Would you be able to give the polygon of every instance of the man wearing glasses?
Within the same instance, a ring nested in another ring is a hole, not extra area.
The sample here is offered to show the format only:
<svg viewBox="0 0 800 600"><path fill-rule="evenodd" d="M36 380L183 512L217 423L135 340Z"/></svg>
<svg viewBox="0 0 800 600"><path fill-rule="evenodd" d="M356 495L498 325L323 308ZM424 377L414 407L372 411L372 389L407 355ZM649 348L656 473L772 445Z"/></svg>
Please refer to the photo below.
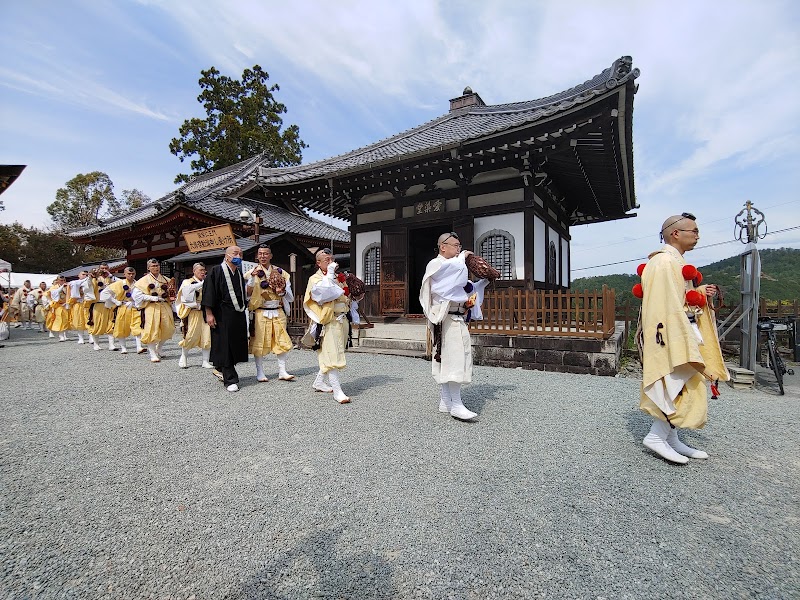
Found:
<svg viewBox="0 0 800 600"><path fill-rule="evenodd" d="M349 327L348 314L350 310L350 299L346 292L344 283L336 275L337 264L333 260L332 250L326 248L316 252L316 262L318 269L309 279L304 298L304 309L309 317L316 325L315 337L319 338L321 327L321 340L317 349L319 370L313 386L316 391L333 392L335 400L341 404L349 403L350 399L342 390L338 372L346 367L345 347L347 343Z"/></svg>
<svg viewBox="0 0 800 600"><path fill-rule="evenodd" d="M651 255L641 274L643 294L639 339L643 360L643 378L639 408L654 418L654 423L642 444L673 463L686 464L690 458L707 459L708 453L688 446L678 439L678 428L699 429L705 425L707 418L707 399L706 380L729 379L718 340L714 313L707 301L718 293L716 285L699 285L702 279L692 265L687 264L683 254L695 248L700 234L693 214L685 213L665 219L661 232L665 247Z"/></svg>
<svg viewBox="0 0 800 600"><path fill-rule="evenodd" d="M420 302L433 334L434 348L432 364L432 375L440 387L440 398L439 411L448 413L456 419L469 420L477 415L465 407L461 398L461 385L472 381L472 359L470 335L465 319L470 309L479 310L485 280L473 285L468 279L468 270L464 259L473 252L466 250L462 251L458 235L452 231L439 236L437 244L438 255L427 264L420 292Z"/></svg>

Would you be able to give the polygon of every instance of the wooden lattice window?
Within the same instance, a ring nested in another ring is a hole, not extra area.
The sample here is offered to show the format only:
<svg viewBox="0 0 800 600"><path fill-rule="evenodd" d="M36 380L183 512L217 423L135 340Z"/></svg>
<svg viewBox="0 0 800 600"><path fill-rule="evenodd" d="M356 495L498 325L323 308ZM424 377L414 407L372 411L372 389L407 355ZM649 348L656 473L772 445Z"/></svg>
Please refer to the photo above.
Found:
<svg viewBox="0 0 800 600"><path fill-rule="evenodd" d="M160 261L160 274L168 278L172 277L175 273L175 268L174 264L168 261Z"/></svg>
<svg viewBox="0 0 800 600"><path fill-rule="evenodd" d="M548 268L547 279L548 283L552 284L556 284L557 270L557 252L555 243L551 240L549 244L548 261Z"/></svg>
<svg viewBox="0 0 800 600"><path fill-rule="evenodd" d="M363 257L363 264L364 284L370 286L376 286L380 284L380 245L376 243L369 246L364 250Z"/></svg>
<svg viewBox="0 0 800 600"><path fill-rule="evenodd" d="M492 230L480 237L478 241L478 251L480 255L496 269L500 272L500 279L513 279L515 274L514 257L514 243L513 236L506 231L498 230Z"/></svg>

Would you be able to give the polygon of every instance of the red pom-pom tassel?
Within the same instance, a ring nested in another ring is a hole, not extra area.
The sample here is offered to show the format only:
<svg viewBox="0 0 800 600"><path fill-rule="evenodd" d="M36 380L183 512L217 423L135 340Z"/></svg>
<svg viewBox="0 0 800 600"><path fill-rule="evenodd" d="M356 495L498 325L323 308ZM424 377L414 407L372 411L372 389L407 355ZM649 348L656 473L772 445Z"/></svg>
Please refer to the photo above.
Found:
<svg viewBox="0 0 800 600"><path fill-rule="evenodd" d="M704 307L706 304L706 299L705 295L696 290L689 290L686 294L686 301L689 306L693 306Z"/></svg>
<svg viewBox="0 0 800 600"><path fill-rule="evenodd" d="M702 273L698 270L693 282L695 287L701 286L703 279Z"/></svg>
<svg viewBox="0 0 800 600"><path fill-rule="evenodd" d="M682 275L685 280L692 280L696 277L698 272L696 268L692 265L687 264L683 266L682 271Z"/></svg>
<svg viewBox="0 0 800 600"><path fill-rule="evenodd" d="M643 297L643 288L641 284L637 282L632 288L632 294L637 298L642 299Z"/></svg>
<svg viewBox="0 0 800 600"><path fill-rule="evenodd" d="M638 266L636 271L638 276L641 277L644 269L646 265L647 264L643 263Z"/></svg>

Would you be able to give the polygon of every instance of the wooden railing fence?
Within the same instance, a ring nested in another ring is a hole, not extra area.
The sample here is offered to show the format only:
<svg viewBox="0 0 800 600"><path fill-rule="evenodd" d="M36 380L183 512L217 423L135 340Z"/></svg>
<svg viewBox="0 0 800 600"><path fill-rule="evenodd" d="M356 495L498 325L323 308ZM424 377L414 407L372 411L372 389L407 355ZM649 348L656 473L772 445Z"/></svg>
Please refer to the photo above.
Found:
<svg viewBox="0 0 800 600"><path fill-rule="evenodd" d="M614 290L604 286L602 291L565 291L525 290L513 288L497 289L486 293L482 307L484 320L470 322L470 330L474 333L513 335L540 335L597 338L609 338L615 331L614 309L615 305Z"/></svg>
<svg viewBox="0 0 800 600"><path fill-rule="evenodd" d="M470 321L470 330L477 334L530 335L564 336L607 339L615 332L615 290L605 287L599 291L566 291L524 290L513 288L501 288L486 291L483 306L484 321ZM308 318L302 306L302 297L295 297L288 322L293 325L308 325Z"/></svg>

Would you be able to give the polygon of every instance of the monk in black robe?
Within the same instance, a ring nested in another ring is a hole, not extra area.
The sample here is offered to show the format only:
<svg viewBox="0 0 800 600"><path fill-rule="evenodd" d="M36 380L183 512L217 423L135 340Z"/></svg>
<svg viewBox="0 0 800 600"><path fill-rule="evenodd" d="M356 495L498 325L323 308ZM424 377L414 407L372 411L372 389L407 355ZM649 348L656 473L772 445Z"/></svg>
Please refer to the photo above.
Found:
<svg viewBox="0 0 800 600"><path fill-rule="evenodd" d="M239 378L234 364L248 361L248 341L247 318L245 312L247 300L241 266L242 251L239 247L233 246L226 249L224 260L222 264L214 266L204 281L201 304L204 308L204 317L211 330L211 339L210 360L223 375L223 383L229 392L239 391Z"/></svg>

